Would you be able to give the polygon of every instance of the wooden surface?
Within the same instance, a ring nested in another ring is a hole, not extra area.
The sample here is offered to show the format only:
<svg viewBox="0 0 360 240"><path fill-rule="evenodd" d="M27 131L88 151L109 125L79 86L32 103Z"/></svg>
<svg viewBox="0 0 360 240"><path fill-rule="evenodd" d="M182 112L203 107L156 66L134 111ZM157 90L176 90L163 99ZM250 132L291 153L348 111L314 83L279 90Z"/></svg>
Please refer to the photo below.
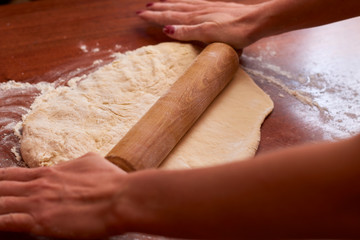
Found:
<svg viewBox="0 0 360 240"><path fill-rule="evenodd" d="M245 69L256 82L261 87L270 95L275 104L275 109L263 125L259 154L284 147L313 141L332 140L349 136L359 132L360 128L358 121L360 114L360 18L349 20L317 28L293 32L261 40L244 50L241 61ZM0 6L0 82L15 80L19 82L37 83L42 81L53 82L61 78L65 80L91 71L95 68L92 62L101 59L103 65L111 60L111 53L135 49L142 46L171 40L163 35L160 28L146 23L137 18L135 12L143 8L147 1L143 0L47 0L15 5ZM22 162L17 162L11 150L18 142L12 131L13 122L20 120L25 111L31 104L39 90L30 88L25 91L20 89L9 92L0 89L0 167L17 165L22 166ZM0 239L40 239L34 236L1 233ZM157 237L129 234L115 239L160 239Z"/></svg>

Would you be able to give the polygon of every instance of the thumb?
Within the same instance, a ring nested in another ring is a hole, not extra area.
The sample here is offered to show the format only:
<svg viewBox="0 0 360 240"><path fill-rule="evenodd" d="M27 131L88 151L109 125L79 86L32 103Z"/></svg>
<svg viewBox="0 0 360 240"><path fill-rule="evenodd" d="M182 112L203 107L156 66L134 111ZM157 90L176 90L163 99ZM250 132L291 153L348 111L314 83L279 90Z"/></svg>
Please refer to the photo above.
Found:
<svg viewBox="0 0 360 240"><path fill-rule="evenodd" d="M210 41L211 43L211 39L208 38L208 35L204 23L196 25L168 25L163 28L163 31L168 37L182 41L190 41L195 40L204 42L208 43Z"/></svg>

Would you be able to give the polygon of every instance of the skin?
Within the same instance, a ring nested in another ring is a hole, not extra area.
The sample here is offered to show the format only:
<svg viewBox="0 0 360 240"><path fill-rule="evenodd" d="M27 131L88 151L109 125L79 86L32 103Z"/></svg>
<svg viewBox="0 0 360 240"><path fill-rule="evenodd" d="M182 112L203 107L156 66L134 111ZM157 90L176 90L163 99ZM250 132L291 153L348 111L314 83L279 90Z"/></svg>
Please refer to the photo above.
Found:
<svg viewBox="0 0 360 240"><path fill-rule="evenodd" d="M89 153L79 158L56 166L32 169L10 168L0 170L0 231L28 232L33 234L65 238L88 239L99 238L127 232L140 232L164 235L173 237L230 239L243 237L254 238L360 238L360 210L358 202L360 195L360 135L334 143L321 143L295 147L263 155L244 161L203 169L171 171L148 170L127 174L97 154ZM165 26L174 26L169 36L181 40L196 40L205 42L224 41L237 48L242 48L263 37L301 28L313 26L356 16L360 2L356 0L341 1L329 0L283 0L257 1L250 4L212 2L193 0L169 0L150 4L146 10L139 13L140 18Z"/></svg>
<svg viewBox="0 0 360 240"><path fill-rule="evenodd" d="M349 139L333 143L323 143L301 146L258 156L253 159L215 167L190 170L167 171L159 170L148 170L127 174L97 154L89 153L80 158L53 167L30 169L14 168L0 169L0 230L26 232L48 236L79 239L91 239L129 232L140 232L177 237L215 239L236 239L240 237L275 238L360 238L360 209L358 203L360 195L360 135Z"/></svg>
<svg viewBox="0 0 360 240"><path fill-rule="evenodd" d="M94 153L89 153L79 158L53 167L29 169L25 168L9 168L0 170L0 231L29 232L34 234L67 238L97 238L110 234L108 224L113 221L112 211L116 205L120 203L116 191L125 187L123 181L126 174L116 166ZM123 232L122 228L121 219L115 219L118 223L118 231Z"/></svg>
<svg viewBox="0 0 360 240"><path fill-rule="evenodd" d="M197 40L202 42L209 43L218 41L227 43L237 49L241 49L264 37L299 29L317 26L353 17L359 16L360 2L356 0L347 0L345 5L344 1L334 0L272 0L252 1L224 2L197 0L166 0L166 1L150 3L146 9L138 12L139 17L149 22L152 22L164 26L164 33L170 37L179 40ZM171 31L167 31L170 27Z"/></svg>

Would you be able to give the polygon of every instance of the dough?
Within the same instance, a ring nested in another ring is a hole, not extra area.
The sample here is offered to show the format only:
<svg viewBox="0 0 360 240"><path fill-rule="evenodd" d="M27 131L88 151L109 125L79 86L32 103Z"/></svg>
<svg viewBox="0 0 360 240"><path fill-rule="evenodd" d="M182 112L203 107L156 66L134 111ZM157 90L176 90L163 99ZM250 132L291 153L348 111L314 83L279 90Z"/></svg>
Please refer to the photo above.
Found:
<svg viewBox="0 0 360 240"><path fill-rule="evenodd" d="M269 96L264 93L243 70L239 68L234 78L230 83L215 100L191 129L182 139L175 148L169 155L161 167L166 169L191 168L209 166L248 158L255 155L260 139L260 127L265 118L273 110L273 103Z"/></svg>
<svg viewBox="0 0 360 240"><path fill-rule="evenodd" d="M67 86L58 87L36 98L28 115L24 116L21 143L21 155L29 167L49 166L78 157L90 151L96 152L105 156L112 148L171 85L187 69L199 52L192 44L172 43L163 43L157 45L144 47L118 55L113 62L82 78L72 79ZM234 80L230 84L214 102L170 154L161 167L165 169L187 168L207 166L246 158L255 154L260 137L260 127L265 117L271 112L273 105L271 100L240 68Z"/></svg>

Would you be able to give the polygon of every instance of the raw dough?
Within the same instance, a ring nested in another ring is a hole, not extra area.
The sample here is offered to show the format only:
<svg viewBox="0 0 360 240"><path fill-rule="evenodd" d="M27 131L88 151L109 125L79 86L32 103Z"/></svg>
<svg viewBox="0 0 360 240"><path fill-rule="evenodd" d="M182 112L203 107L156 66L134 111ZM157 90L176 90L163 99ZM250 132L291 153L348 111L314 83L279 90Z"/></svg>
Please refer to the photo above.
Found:
<svg viewBox="0 0 360 240"><path fill-rule="evenodd" d="M32 106L31 112L24 117L21 144L21 155L29 167L49 166L78 157L90 151L96 152L105 155L126 133L187 68L198 54L198 50L189 44L175 43L163 43L153 46L147 46L123 54L119 54L113 62L103 67L86 77L70 80L68 86L58 87L38 97ZM213 103L204 114L170 154L161 167L166 169L187 168L207 166L246 158L255 154L260 138L260 127L265 117L271 112L273 105L271 100L240 68L234 80L230 84Z"/></svg>

